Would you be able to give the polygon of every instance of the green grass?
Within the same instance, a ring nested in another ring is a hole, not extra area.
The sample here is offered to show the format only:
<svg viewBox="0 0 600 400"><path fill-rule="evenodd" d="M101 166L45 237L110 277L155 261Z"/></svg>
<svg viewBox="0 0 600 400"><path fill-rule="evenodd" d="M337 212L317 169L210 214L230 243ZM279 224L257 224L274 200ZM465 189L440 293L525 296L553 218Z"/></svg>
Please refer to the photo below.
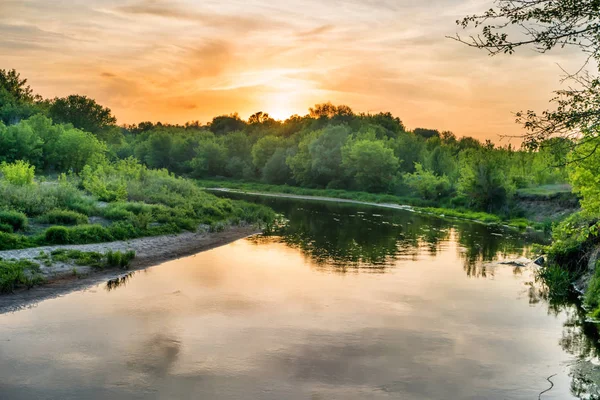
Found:
<svg viewBox="0 0 600 400"><path fill-rule="evenodd" d="M38 264L26 260L12 261L6 261L2 260L0 263L0 293L8 293L12 292L16 289L23 287L30 288L43 282L44 278L40 273L40 268Z"/></svg>
<svg viewBox="0 0 600 400"><path fill-rule="evenodd" d="M519 189L517 191L517 195L521 197L533 197L550 198L564 194L572 194L572 187L568 184L552 184L550 185L544 185L538 186Z"/></svg>
<svg viewBox="0 0 600 400"><path fill-rule="evenodd" d="M94 252L86 252L78 250L66 249L58 249L50 252L50 257L53 262L73 263L80 266L89 266L95 268L101 269L113 267L128 268L131 262L135 257L135 251L129 251L125 252L117 251L109 251L105 254Z"/></svg>
<svg viewBox="0 0 600 400"><path fill-rule="evenodd" d="M195 231L200 228L212 231L222 230L225 226L247 223L267 227L275 221L276 214L266 206L220 198L201 189L192 181L176 177L163 170L150 170L129 160L105 168L104 172L89 172L87 179L93 179L94 185L87 185L91 190L82 190L86 179L75 177L53 181L47 178L44 183L18 187L0 178L0 210L0 242L0 250L20 249L48 245L79 244L97 243ZM116 181L125 198L105 205L98 204L96 191ZM89 224L91 216L101 217L100 224ZM29 218L36 222L28 228ZM46 228L41 224L50 224L54 226Z"/></svg>

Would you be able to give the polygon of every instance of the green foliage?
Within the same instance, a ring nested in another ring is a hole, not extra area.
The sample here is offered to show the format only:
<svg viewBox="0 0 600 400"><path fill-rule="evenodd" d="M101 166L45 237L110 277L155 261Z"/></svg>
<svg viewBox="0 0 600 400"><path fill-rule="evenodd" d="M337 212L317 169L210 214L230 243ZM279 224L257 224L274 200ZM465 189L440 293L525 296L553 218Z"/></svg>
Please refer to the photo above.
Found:
<svg viewBox="0 0 600 400"><path fill-rule="evenodd" d="M63 225L79 225L86 224L90 221L86 215L71 210L67 210L55 209L57 210L52 210L40 217L39 221L50 224Z"/></svg>
<svg viewBox="0 0 600 400"><path fill-rule="evenodd" d="M445 176L437 176L432 172L423 169L422 165L418 163L415 165L416 171L412 174L408 174L404 175L404 181L407 186L418 193L424 198L433 200L450 195L452 187L449 179Z"/></svg>
<svg viewBox="0 0 600 400"><path fill-rule="evenodd" d="M114 251L109 251L106 255L107 261L107 265L110 267L128 268L131 262L135 257L135 251L128 251L124 253L120 251L112 252Z"/></svg>
<svg viewBox="0 0 600 400"><path fill-rule="evenodd" d="M342 149L342 165L354 179L358 188L362 190L371 191L386 191L391 187L396 175L399 162L392 149L386 147L382 141L360 140L348 142Z"/></svg>
<svg viewBox="0 0 600 400"><path fill-rule="evenodd" d="M458 191L468 199L470 206L479 209L489 212L497 212L506 209L508 203L515 191L515 187L508 177L506 166L506 160L502 157L502 153L499 153L490 148L484 148L486 149L469 151L462 160L462 164L460 168L460 177L458 183Z"/></svg>
<svg viewBox="0 0 600 400"><path fill-rule="evenodd" d="M21 185L19 186L31 185L34 183L35 167L24 161L19 160L11 164L4 163L0 164L0 170L2 173L5 180L10 183L14 185Z"/></svg>
<svg viewBox="0 0 600 400"><path fill-rule="evenodd" d="M252 148L251 152L252 154L252 160L255 167L262 169L273 155L279 147L284 147L284 141L282 138L273 136L265 136L257 141Z"/></svg>
<svg viewBox="0 0 600 400"><path fill-rule="evenodd" d="M11 293L16 289L23 286L27 288L30 288L43 282L44 278L40 273L39 265L26 260L12 261L8 261L0 260L0 293Z"/></svg>
<svg viewBox="0 0 600 400"><path fill-rule="evenodd" d="M116 123L116 118L111 115L111 110L98 104L92 99L85 96L73 95L63 98L56 98L50 102L49 115L55 121L61 123L71 123L74 127L84 131L96 134Z"/></svg>
<svg viewBox="0 0 600 400"><path fill-rule="evenodd" d="M4 210L0 210L0 223L8 225L15 231L23 230L27 228L28 224L28 218L24 213L16 211Z"/></svg>
<svg viewBox="0 0 600 400"><path fill-rule="evenodd" d="M45 242L51 244L68 244L70 241L70 237L68 228L60 226L49 227L45 232Z"/></svg>

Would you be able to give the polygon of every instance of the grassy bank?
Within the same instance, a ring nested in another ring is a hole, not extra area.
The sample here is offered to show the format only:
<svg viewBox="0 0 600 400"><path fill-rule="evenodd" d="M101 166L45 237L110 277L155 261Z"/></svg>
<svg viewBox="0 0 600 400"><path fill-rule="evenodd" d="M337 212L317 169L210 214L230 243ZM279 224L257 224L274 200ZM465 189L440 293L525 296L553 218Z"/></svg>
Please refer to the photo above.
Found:
<svg viewBox="0 0 600 400"><path fill-rule="evenodd" d="M326 197L373 203L407 205L411 206L417 211L445 217L457 218L493 224L504 224L519 229L525 229L529 227L540 230L547 230L548 224L539 223L523 218L508 218L493 214L461 208L454 208L439 206L434 202L415 197L404 196L332 189L313 189L284 185L276 185L252 182L245 182L229 180L218 180L200 180L196 181L201 188L225 188L239 190L245 192L253 192L279 194L288 194L305 196Z"/></svg>
<svg viewBox="0 0 600 400"><path fill-rule="evenodd" d="M219 198L202 190L190 180L178 178L164 170L151 170L132 160L124 160L117 163L100 166L94 169L88 167L78 176L59 176L57 180L40 179L22 184L0 178L0 211L0 235L0 251L48 245L96 243L194 231L201 227L209 231L221 230L226 224L270 224L275 218L274 212L266 207L245 202Z"/></svg>

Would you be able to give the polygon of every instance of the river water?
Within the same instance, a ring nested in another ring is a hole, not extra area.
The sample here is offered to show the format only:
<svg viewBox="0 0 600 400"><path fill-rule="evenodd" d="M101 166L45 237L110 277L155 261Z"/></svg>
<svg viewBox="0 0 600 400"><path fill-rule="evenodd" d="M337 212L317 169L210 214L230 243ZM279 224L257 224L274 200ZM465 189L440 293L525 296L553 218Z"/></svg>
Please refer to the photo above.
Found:
<svg viewBox="0 0 600 400"><path fill-rule="evenodd" d="M580 311L573 305L549 305L543 286L536 282L532 268L490 262L525 256L532 241L515 233L474 223L446 220L398 210L284 199L259 199L287 216L289 223L274 234L243 239L226 246L136 272L128 278L41 302L32 308L0 315L0 399L485 399L534 399L553 384L552 390L542 394L543 399L591 398L596 389L581 370L594 369L596 340L585 334Z"/></svg>

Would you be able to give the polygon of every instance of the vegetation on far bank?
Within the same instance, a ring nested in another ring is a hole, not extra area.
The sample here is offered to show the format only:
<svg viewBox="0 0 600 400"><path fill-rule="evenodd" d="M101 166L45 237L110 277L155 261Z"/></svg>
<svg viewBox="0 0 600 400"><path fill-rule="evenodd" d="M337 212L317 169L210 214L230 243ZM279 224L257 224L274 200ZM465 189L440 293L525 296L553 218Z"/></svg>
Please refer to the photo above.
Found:
<svg viewBox="0 0 600 400"><path fill-rule="evenodd" d="M394 204L411 206L414 210L440 216L464 219L493 224L503 224L519 229L530 228L549 232L552 226L557 220L549 219L542 221L532 221L525 216L517 217L510 217L472 210L461 207L453 208L452 204L430 200L426 200L416 196L398 196L390 194L384 194L334 189L314 189L283 185L277 185L254 182L246 182L227 179L208 179L204 180L197 180L198 185L205 188L219 188L232 189L249 192L327 197L364 202ZM551 188L543 188L543 195L526 195L530 199L537 199L543 201L549 196L560 195L563 190L554 192ZM568 192L571 198L572 194Z"/></svg>

